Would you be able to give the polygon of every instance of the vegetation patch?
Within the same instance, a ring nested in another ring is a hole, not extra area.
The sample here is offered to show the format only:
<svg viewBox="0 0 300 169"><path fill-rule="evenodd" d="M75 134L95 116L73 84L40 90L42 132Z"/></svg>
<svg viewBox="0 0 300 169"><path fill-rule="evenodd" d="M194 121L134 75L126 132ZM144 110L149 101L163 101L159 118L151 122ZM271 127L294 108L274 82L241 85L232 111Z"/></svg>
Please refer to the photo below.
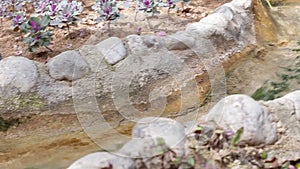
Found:
<svg viewBox="0 0 300 169"><path fill-rule="evenodd" d="M5 119L2 117L0 117L0 131L2 132L6 132L10 127L20 124L20 119L18 118L13 118Z"/></svg>
<svg viewBox="0 0 300 169"><path fill-rule="evenodd" d="M300 83L300 56L297 56L294 61L292 65L286 67L282 67L283 71L283 73L277 74L277 75L279 79L280 80L276 81L269 80L264 83L263 86L256 90L254 94L251 96L256 100L272 100L280 97L284 95L288 91L291 84L295 84L299 85Z"/></svg>
<svg viewBox="0 0 300 169"><path fill-rule="evenodd" d="M19 110L41 110L45 108L46 106L46 105L43 100L37 94L31 93L30 94L18 95L10 97L5 99L1 99L0 102L0 110L3 109L8 111Z"/></svg>

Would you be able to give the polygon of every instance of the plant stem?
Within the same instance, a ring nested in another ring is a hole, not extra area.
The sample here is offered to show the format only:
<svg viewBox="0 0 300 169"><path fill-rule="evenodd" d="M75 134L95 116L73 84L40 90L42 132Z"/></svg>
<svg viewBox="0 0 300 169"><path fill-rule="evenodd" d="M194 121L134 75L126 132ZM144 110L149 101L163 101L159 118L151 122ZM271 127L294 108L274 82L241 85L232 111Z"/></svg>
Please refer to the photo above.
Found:
<svg viewBox="0 0 300 169"><path fill-rule="evenodd" d="M107 22L108 31L110 31L110 20L105 21Z"/></svg>
<svg viewBox="0 0 300 169"><path fill-rule="evenodd" d="M53 50L47 46L44 47L46 48L51 52L53 52Z"/></svg>
<svg viewBox="0 0 300 169"><path fill-rule="evenodd" d="M68 34L70 34L70 29L69 24L67 24Z"/></svg>
<svg viewBox="0 0 300 169"><path fill-rule="evenodd" d="M150 30L152 30L153 29L150 23L149 18L150 17L146 16L147 23Z"/></svg>
<svg viewBox="0 0 300 169"><path fill-rule="evenodd" d="M272 6L269 0L265 0L269 7L272 9Z"/></svg>
<svg viewBox="0 0 300 169"><path fill-rule="evenodd" d="M136 11L134 19L134 21L138 21L136 20L138 12Z"/></svg>

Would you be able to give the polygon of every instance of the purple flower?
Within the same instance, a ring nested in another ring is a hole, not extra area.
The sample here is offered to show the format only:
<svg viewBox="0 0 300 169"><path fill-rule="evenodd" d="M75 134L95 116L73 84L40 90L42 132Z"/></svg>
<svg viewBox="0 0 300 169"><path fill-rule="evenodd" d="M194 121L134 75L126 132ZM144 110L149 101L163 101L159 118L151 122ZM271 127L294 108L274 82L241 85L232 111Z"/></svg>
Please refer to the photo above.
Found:
<svg viewBox="0 0 300 169"><path fill-rule="evenodd" d="M69 14L69 10L68 8L65 12L64 16L67 17L69 17L70 13Z"/></svg>
<svg viewBox="0 0 300 169"><path fill-rule="evenodd" d="M110 15L111 10L111 6L108 6L105 10L105 14L108 15Z"/></svg>
<svg viewBox="0 0 300 169"><path fill-rule="evenodd" d="M171 6L173 4L172 0L167 0L169 6Z"/></svg>
<svg viewBox="0 0 300 169"><path fill-rule="evenodd" d="M56 10L56 4L52 4L54 5L51 5L51 15L53 16L55 14Z"/></svg>
<svg viewBox="0 0 300 169"><path fill-rule="evenodd" d="M19 22L22 22L22 16L23 15L19 14L14 18L13 18L12 22L13 20L13 25L17 25L21 23Z"/></svg>
<svg viewBox="0 0 300 169"><path fill-rule="evenodd" d="M143 3L148 9L150 5L150 0L144 0Z"/></svg>
<svg viewBox="0 0 300 169"><path fill-rule="evenodd" d="M226 136L231 137L234 133L230 130L226 129L228 130L225 130L225 132Z"/></svg>
<svg viewBox="0 0 300 169"><path fill-rule="evenodd" d="M52 4L54 5L51 5L51 8L52 12L55 12L56 8L56 4Z"/></svg>
<svg viewBox="0 0 300 169"><path fill-rule="evenodd" d="M45 3L42 2L39 7L41 11L44 10L45 6Z"/></svg>
<svg viewBox="0 0 300 169"><path fill-rule="evenodd" d="M37 41L41 39L42 38L41 35L39 35L35 37L36 42Z"/></svg>
<svg viewBox="0 0 300 169"><path fill-rule="evenodd" d="M40 26L37 22L32 19L30 20L30 24L32 28L35 32L38 32L40 28Z"/></svg>
<svg viewBox="0 0 300 169"><path fill-rule="evenodd" d="M20 20L22 16L19 14L18 14L15 19L17 20L15 21L19 21Z"/></svg>

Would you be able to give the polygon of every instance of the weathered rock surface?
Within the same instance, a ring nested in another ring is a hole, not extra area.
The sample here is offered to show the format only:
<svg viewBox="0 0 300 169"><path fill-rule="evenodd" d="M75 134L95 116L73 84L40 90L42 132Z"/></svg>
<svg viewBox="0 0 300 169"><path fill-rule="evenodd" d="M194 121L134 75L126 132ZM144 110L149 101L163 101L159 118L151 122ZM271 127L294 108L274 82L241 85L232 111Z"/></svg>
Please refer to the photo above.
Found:
<svg viewBox="0 0 300 169"><path fill-rule="evenodd" d="M33 88L37 81L38 77L38 73L37 68L33 61L30 60L24 57L11 56L0 61L0 97L7 97L21 93L29 92Z"/></svg>
<svg viewBox="0 0 300 169"><path fill-rule="evenodd" d="M251 145L270 144L274 143L277 139L277 134L276 125L273 121L271 115L266 107L262 106L257 102L250 97L245 95L232 95L223 99L214 106L206 117L206 122L213 121L221 127L225 129L229 129L235 132L239 129L243 127L243 134L241 139L241 143L249 144Z"/></svg>
<svg viewBox="0 0 300 169"><path fill-rule="evenodd" d="M125 40L127 43L129 49L132 55L133 54L146 54L150 52L150 48L152 51L156 51L160 48L160 44L159 39L157 36L147 35L140 36L136 35L128 35Z"/></svg>
<svg viewBox="0 0 300 169"><path fill-rule="evenodd" d="M300 126L299 116L300 112L299 113L300 97L300 92L299 90L290 93L280 98L274 100L268 101L261 101L261 104L265 105L273 115L275 121L282 124L283 125L279 127L285 130L286 130L286 134L290 137L292 137L300 141L300 130L299 126Z"/></svg>
<svg viewBox="0 0 300 169"><path fill-rule="evenodd" d="M101 42L96 45L97 49L101 52L105 59L110 65L114 65L115 64L126 57L127 53L127 51L121 39L116 37L111 37Z"/></svg>
<svg viewBox="0 0 300 169"><path fill-rule="evenodd" d="M297 120L299 120L300 122L300 91L298 90L299 91L295 91L284 96L283 99L287 99L293 102L294 109Z"/></svg>
<svg viewBox="0 0 300 169"><path fill-rule="evenodd" d="M163 40L163 44L167 47L168 50L184 50L192 48L195 42L195 40L191 35L184 31L179 31L174 34L166 36Z"/></svg>
<svg viewBox="0 0 300 169"><path fill-rule="evenodd" d="M70 166L66 169L104 169L108 168L121 169L128 169L132 167L133 161L130 159L124 158L105 152L97 152L95 153L89 154L83 157L76 161Z"/></svg>
<svg viewBox="0 0 300 169"><path fill-rule="evenodd" d="M89 66L84 59L82 59L78 51L66 51L53 58L51 58L47 64L48 69L51 77L57 80L64 80L73 81L79 79L83 77L89 73Z"/></svg>
<svg viewBox="0 0 300 169"><path fill-rule="evenodd" d="M184 147L186 140L184 127L178 122L171 119L166 118L150 117L140 119L133 129L132 133L132 137L135 138L152 138L157 139L161 138L165 141L166 145L174 151L179 155L184 155Z"/></svg>

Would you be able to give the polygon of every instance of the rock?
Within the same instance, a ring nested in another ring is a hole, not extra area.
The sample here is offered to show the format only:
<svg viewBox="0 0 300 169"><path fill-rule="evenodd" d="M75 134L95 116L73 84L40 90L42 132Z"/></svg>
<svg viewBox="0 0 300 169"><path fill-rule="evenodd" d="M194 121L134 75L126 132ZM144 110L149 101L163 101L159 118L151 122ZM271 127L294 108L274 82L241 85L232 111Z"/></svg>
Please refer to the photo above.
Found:
<svg viewBox="0 0 300 169"><path fill-rule="evenodd" d="M78 51L67 51L58 55L53 58L51 58L47 64L48 69L51 77L57 80L64 80L73 81L79 79L83 77L89 73L89 66L84 59L83 60Z"/></svg>
<svg viewBox="0 0 300 169"><path fill-rule="evenodd" d="M134 158L139 160L135 160L134 167L137 168L144 168L144 164L147 168L170 168L170 166L169 166L172 162L170 157L174 158L175 154L172 153L174 152L169 151L168 147L162 138L156 138L149 137L145 138L134 138L128 142L120 149L118 153L120 153L121 156L125 156L129 158ZM164 157L163 161L162 157Z"/></svg>
<svg viewBox="0 0 300 169"><path fill-rule="evenodd" d="M104 57L101 52L100 53L96 46L92 45L83 45L79 50L81 57L89 64L91 72L95 73L96 72L98 71L100 65L99 64L104 61Z"/></svg>
<svg viewBox="0 0 300 169"><path fill-rule="evenodd" d="M98 152L90 154L89 154L79 159L72 164L66 169L105 169L109 168L118 169L128 169L132 167L133 161L129 159L124 159L126 158L119 157L107 152Z"/></svg>
<svg viewBox="0 0 300 169"><path fill-rule="evenodd" d="M138 121L138 122L133 129L132 133L132 137L135 138L145 138L149 137L154 139L161 138L165 141L166 145L179 155L179 156L184 155L184 146L186 141L185 130L183 126L178 122L174 120L166 118L151 117L147 117Z"/></svg>
<svg viewBox="0 0 300 169"><path fill-rule="evenodd" d="M293 104L297 120L299 120L300 122L300 90L299 90L292 92L288 94L281 98L286 99L287 99L293 102Z"/></svg>
<svg viewBox="0 0 300 169"><path fill-rule="evenodd" d="M129 158L149 158L157 155L161 155L162 154L168 150L168 147L163 139L158 137L146 137L144 138L134 138L125 144L118 152L121 156L125 156Z"/></svg>
<svg viewBox="0 0 300 169"><path fill-rule="evenodd" d="M96 45L97 49L102 53L105 59L110 65L114 65L115 64L126 57L127 53L126 49L121 39L116 37L111 37L101 42Z"/></svg>
<svg viewBox="0 0 300 169"><path fill-rule="evenodd" d="M110 165L109 160L115 158L112 154L104 152L99 152L95 153L89 154L81 158L76 161L70 166L66 169L85 169L83 168L90 169L94 169L109 168Z"/></svg>
<svg viewBox="0 0 300 169"><path fill-rule="evenodd" d="M174 34L166 36L163 40L165 45L166 46L168 50L185 50L193 47L195 40L192 36L187 33L183 31L179 31Z"/></svg>
<svg viewBox="0 0 300 169"><path fill-rule="evenodd" d="M37 81L38 75L37 67L36 66L33 61L30 60L24 57L10 56L0 61L0 97L8 97L16 94L20 92L24 93L29 91L33 88Z"/></svg>
<svg viewBox="0 0 300 169"><path fill-rule="evenodd" d="M272 114L274 118L276 121L281 123L282 127L278 127L278 132L282 132L283 131L285 132L287 136L297 139L299 142L300 138L300 130L299 125L300 127L299 114L299 105L300 101L299 97L300 92L299 90L288 94L280 98L274 100L268 101L261 101L261 105L262 104L267 107Z"/></svg>
<svg viewBox="0 0 300 169"><path fill-rule="evenodd" d="M150 52L150 48L151 49L152 53L154 49L158 49L160 45L158 38L158 37L150 35L145 35L141 36L135 35L130 35L126 37L127 44L129 48L131 53L134 54L142 54L145 52Z"/></svg>
<svg viewBox="0 0 300 169"><path fill-rule="evenodd" d="M276 127L276 123L272 121L271 115L270 114L266 107L262 106L257 102L250 97L245 95L232 95L225 98L220 101L211 109L209 113L206 117L206 122L213 121L221 127L225 129L229 129L235 132L239 129L243 127L243 133L239 143L243 144L255 145L266 144L270 144L274 143L277 139Z"/></svg>
<svg viewBox="0 0 300 169"><path fill-rule="evenodd" d="M253 4L252 0L233 0L231 3L235 5L243 8L244 9L248 10L252 8Z"/></svg>

